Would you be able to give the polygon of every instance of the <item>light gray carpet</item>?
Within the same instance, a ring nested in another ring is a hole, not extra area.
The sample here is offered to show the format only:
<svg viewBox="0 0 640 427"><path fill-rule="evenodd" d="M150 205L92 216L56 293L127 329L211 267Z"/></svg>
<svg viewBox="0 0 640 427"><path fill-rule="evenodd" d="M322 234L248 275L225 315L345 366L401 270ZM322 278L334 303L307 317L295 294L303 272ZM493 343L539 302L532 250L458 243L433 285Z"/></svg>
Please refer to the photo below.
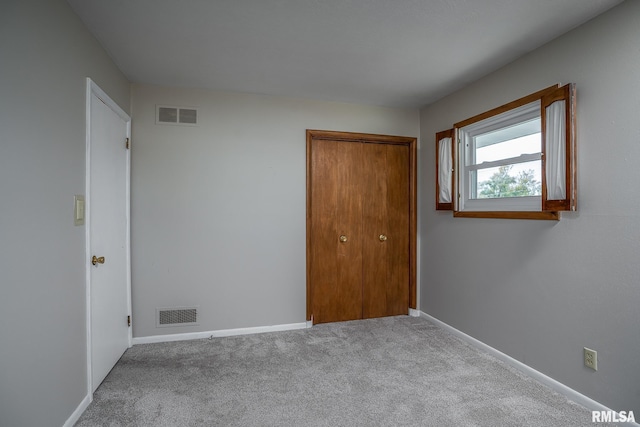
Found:
<svg viewBox="0 0 640 427"><path fill-rule="evenodd" d="M95 426L374 426L589 426L606 425L591 423L591 412L444 331L422 318L401 316L387 318L319 325L303 330L158 344L137 345L127 351L96 392L93 401L76 425L80 427Z"/></svg>

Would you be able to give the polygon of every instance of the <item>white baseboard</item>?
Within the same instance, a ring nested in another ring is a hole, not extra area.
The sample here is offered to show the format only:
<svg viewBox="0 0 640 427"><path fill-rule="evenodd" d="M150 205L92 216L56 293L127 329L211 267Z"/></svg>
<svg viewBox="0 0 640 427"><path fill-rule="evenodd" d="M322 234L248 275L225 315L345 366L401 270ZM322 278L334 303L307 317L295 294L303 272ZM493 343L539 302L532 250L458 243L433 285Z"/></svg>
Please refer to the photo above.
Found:
<svg viewBox="0 0 640 427"><path fill-rule="evenodd" d="M230 329L213 331L209 331L186 333L148 336L144 337L133 337L133 345L155 343L201 339L213 337L216 338L252 334L302 329L308 328L308 322L301 323L286 324L267 326Z"/></svg>
<svg viewBox="0 0 640 427"><path fill-rule="evenodd" d="M422 313L420 310L409 308L409 312L408 315L412 317L421 317L421 313Z"/></svg>
<svg viewBox="0 0 640 427"><path fill-rule="evenodd" d="M87 395L76 409L63 425L63 427L73 427L75 423L76 423L92 401L92 395Z"/></svg>
<svg viewBox="0 0 640 427"><path fill-rule="evenodd" d="M570 400L583 406L592 411L613 411L613 410L546 375L517 360L506 354L476 339L428 314L420 311L420 316L428 320L443 329L458 337L484 352L488 353L535 380L547 386L566 397ZM640 427L640 424L630 422L621 424Z"/></svg>

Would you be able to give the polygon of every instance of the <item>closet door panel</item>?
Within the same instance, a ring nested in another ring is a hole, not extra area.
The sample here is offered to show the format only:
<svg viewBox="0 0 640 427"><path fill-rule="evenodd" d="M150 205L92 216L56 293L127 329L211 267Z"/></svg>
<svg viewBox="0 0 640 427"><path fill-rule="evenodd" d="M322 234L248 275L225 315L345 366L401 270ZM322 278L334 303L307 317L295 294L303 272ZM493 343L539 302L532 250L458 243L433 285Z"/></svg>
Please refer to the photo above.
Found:
<svg viewBox="0 0 640 427"><path fill-rule="evenodd" d="M387 159L388 165L387 185L389 189L387 196L387 215L389 235L386 242L387 246L386 261L388 268L386 299L387 303L386 316L408 314L409 300L410 274L410 181L409 165L410 159L409 147L397 145L388 145Z"/></svg>
<svg viewBox="0 0 640 427"><path fill-rule="evenodd" d="M388 206L387 202L388 192L388 183L387 144L365 144L363 159L364 163L363 170L363 306L363 318L385 317L387 310L387 281L389 274L389 266L386 260L388 256L387 252L388 246L385 242L380 240L380 235L388 231Z"/></svg>
<svg viewBox="0 0 640 427"><path fill-rule="evenodd" d="M322 140L312 142L312 164L311 185L312 197L311 214L312 218L310 274L313 285L312 292L312 303L315 323L320 323L358 319L362 317L362 202L361 185L362 163L362 144Z"/></svg>
<svg viewBox="0 0 640 427"><path fill-rule="evenodd" d="M409 277L409 153L407 146L385 144L370 144L365 155L364 177L363 234L363 317L368 318L404 314L408 313Z"/></svg>

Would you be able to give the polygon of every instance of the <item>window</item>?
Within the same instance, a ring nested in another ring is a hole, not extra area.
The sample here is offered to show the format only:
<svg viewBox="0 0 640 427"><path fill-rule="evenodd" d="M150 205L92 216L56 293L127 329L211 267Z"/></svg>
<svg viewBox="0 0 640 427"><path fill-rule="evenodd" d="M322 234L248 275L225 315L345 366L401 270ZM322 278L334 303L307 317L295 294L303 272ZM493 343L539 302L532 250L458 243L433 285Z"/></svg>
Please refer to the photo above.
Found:
<svg viewBox="0 0 640 427"><path fill-rule="evenodd" d="M576 209L574 117L575 103L575 85L570 84L563 87L551 87L492 110L455 124L453 129L437 133L436 138L437 159L436 164L436 209L454 210L454 216L541 219L559 219L559 211ZM446 160L451 156L455 171L448 182ZM448 147L448 136L452 137L454 143ZM457 196L447 198L449 191Z"/></svg>
<svg viewBox="0 0 640 427"><path fill-rule="evenodd" d="M459 210L486 211L541 211L541 131L540 100L457 129L460 151L458 160L460 173L460 193Z"/></svg>

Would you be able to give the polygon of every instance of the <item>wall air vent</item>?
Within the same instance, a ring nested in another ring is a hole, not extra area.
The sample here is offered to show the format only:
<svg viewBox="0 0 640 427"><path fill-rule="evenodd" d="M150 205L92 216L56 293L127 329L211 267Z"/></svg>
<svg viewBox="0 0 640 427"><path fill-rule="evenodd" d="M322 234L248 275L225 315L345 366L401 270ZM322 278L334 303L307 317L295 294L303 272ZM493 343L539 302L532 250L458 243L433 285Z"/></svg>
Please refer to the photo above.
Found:
<svg viewBox="0 0 640 427"><path fill-rule="evenodd" d="M198 306L192 307L156 308L156 327L192 326L198 325Z"/></svg>
<svg viewBox="0 0 640 427"><path fill-rule="evenodd" d="M197 108L189 107L178 107L174 106L156 105L156 124L169 124L173 125L196 126L198 123L198 112Z"/></svg>

